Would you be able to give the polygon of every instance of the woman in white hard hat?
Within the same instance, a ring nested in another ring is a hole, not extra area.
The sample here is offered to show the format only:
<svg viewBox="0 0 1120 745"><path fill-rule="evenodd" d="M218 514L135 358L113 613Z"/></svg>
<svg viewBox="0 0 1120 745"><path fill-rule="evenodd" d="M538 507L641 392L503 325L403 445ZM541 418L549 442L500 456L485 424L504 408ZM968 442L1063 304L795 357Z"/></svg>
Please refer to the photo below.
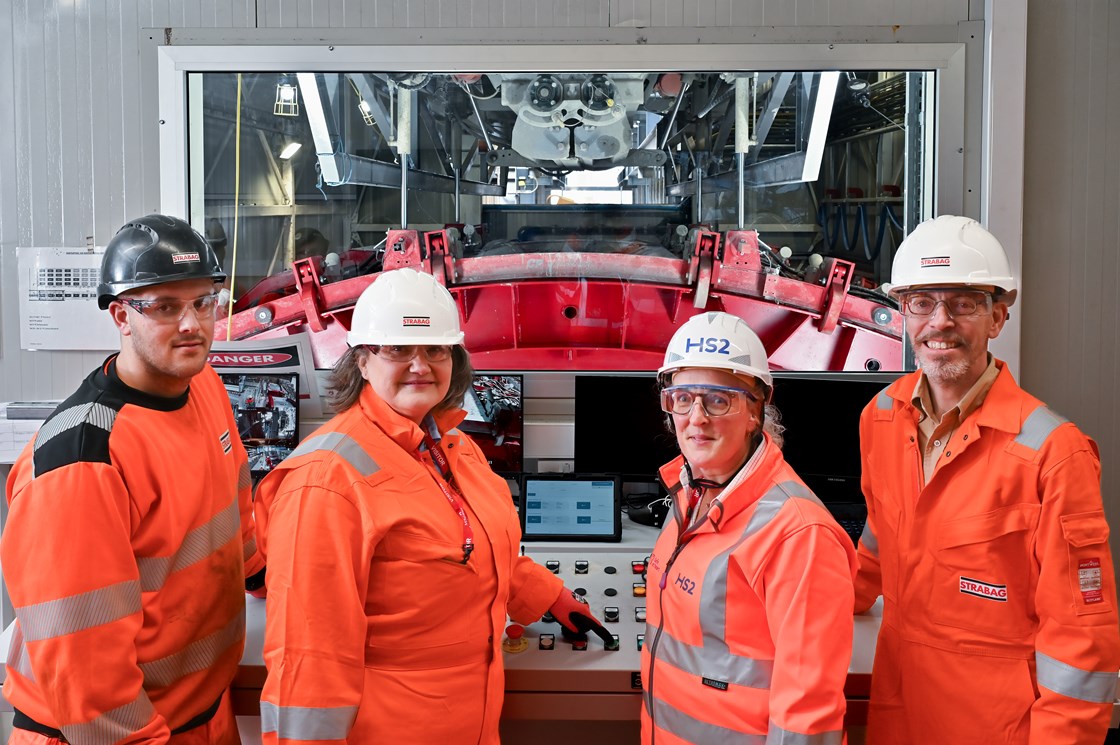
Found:
<svg viewBox="0 0 1120 745"><path fill-rule="evenodd" d="M779 430L774 409L767 405L773 384L764 345L744 321L728 313L711 312L692 317L672 337L659 372L662 406L676 435L682 455L661 469L661 477L671 496L673 517L659 537L648 564L647 626L641 669L645 693L642 720L642 745L762 741L841 743L845 703L843 690L850 658L855 550L847 535L784 460L774 436Z"/></svg>
<svg viewBox="0 0 1120 745"><path fill-rule="evenodd" d="M324 742L465 745L496 745L504 688L501 639L507 616L523 623L535 622L549 609L559 619L594 622L558 577L517 553L521 531L506 482L492 471L477 445L456 427L466 414L459 408L473 376L452 295L430 275L404 268L382 273L358 298L348 339L350 348L334 366L328 397L338 414L306 440L257 487L258 534L270 563L264 656L268 672L261 703L264 743Z"/></svg>

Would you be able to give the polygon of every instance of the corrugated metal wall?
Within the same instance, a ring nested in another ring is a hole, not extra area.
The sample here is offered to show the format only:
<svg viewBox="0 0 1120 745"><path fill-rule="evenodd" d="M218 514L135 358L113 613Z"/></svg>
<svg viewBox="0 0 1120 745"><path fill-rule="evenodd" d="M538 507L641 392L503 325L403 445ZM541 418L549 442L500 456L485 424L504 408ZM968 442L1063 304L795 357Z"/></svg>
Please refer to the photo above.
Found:
<svg viewBox="0 0 1120 745"><path fill-rule="evenodd" d="M1106 509L1113 521L1120 520L1120 397L1120 185L1120 143L1116 135L1120 114L1120 3L1115 0L1085 0L1073 3L1056 0L1031 0L1028 17L1028 43L1024 228L1024 293L1021 356L1023 386L1096 438L1102 455ZM1112 530L1112 554L1120 559L1120 530Z"/></svg>

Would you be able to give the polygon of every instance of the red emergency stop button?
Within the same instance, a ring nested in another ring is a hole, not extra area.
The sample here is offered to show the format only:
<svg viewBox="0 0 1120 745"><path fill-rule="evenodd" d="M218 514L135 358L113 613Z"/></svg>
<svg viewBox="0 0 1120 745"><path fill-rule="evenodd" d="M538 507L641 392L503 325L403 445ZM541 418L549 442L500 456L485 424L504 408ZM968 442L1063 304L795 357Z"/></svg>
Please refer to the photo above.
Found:
<svg viewBox="0 0 1120 745"><path fill-rule="evenodd" d="M524 638L525 628L519 624L510 624L505 628L506 637L502 643L502 649L509 653L517 653L525 651L528 647L528 640Z"/></svg>

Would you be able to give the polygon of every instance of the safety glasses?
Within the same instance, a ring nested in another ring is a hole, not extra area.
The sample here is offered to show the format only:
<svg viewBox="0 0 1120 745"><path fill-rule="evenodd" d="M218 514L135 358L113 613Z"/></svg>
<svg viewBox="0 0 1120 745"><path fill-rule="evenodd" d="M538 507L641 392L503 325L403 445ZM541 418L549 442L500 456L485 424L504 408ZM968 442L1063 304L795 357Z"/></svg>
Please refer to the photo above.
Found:
<svg viewBox="0 0 1120 745"><path fill-rule="evenodd" d="M688 415L698 400L705 414L710 417L716 417L737 413L743 409L743 400L758 402L759 398L751 390L714 385L674 385L661 390L661 407L664 412L680 415Z"/></svg>
<svg viewBox="0 0 1120 745"><path fill-rule="evenodd" d="M367 349L372 353L392 362L401 363L410 362L422 353L427 362L432 363L444 362L452 356L452 346L448 345L367 345Z"/></svg>
<svg viewBox="0 0 1120 745"><path fill-rule="evenodd" d="M992 298L989 293L981 291L970 291L954 294L949 297L937 297L931 294L923 292L903 293L899 299L908 315L924 317L933 314L939 304L944 304L947 312L952 318L973 316L981 312L991 311L992 305Z"/></svg>
<svg viewBox="0 0 1120 745"><path fill-rule="evenodd" d="M186 300L173 298L137 299L117 296L116 300L133 309L137 312L159 323L175 323L182 319L189 308L193 310L197 318L201 320L207 320L213 317L218 303L219 295L215 292L192 299Z"/></svg>

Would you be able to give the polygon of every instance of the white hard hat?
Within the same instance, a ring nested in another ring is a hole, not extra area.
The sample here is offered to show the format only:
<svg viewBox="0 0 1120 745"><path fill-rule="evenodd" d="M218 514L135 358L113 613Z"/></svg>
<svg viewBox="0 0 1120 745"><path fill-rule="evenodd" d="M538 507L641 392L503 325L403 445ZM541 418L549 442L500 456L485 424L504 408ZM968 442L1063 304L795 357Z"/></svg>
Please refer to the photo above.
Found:
<svg viewBox="0 0 1120 745"><path fill-rule="evenodd" d="M662 366L658 371L659 378L685 368L707 368L724 370L757 378L768 387L773 387L773 379L768 366L768 358L762 342L746 322L736 316L722 312L707 312L691 318L676 331L668 345Z"/></svg>
<svg viewBox="0 0 1120 745"><path fill-rule="evenodd" d="M1006 253L997 238L975 220L967 217L946 215L927 220L916 227L899 247L893 261L890 295L894 297L913 287L978 285L996 287L1004 296L999 299L1009 304L1013 303L1017 292L1017 283L1011 272Z"/></svg>
<svg viewBox="0 0 1120 745"><path fill-rule="evenodd" d="M449 291L429 274L406 267L382 272L362 293L358 299L353 312L351 327L346 339L350 346L367 345L457 345L462 343L464 335L460 328L458 309Z"/></svg>

